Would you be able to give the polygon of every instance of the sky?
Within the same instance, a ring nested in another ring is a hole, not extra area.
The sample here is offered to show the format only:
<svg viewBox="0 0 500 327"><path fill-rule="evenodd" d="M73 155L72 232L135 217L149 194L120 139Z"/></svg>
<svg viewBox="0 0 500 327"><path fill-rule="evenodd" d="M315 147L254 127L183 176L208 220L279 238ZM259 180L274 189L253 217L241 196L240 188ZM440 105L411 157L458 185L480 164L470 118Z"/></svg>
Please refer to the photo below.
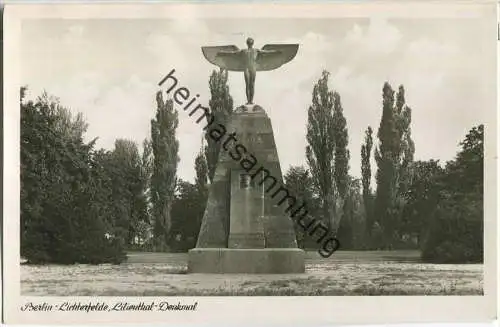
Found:
<svg viewBox="0 0 500 327"><path fill-rule="evenodd" d="M97 147L112 149L117 138L128 138L140 144L150 133L150 121L156 112L155 95L158 90L166 91L167 85L157 85L173 68L180 87L185 86L194 94L200 94L198 102L207 106L209 98L208 78L215 67L203 58L200 47L214 45L234 45L243 48L247 37L253 37L258 48L270 43L299 43L299 51L292 61L274 71L257 73L254 102L263 107L271 118L281 166L284 173L292 165L305 165L307 110L311 103L313 86L325 68L330 72L329 87L340 94L349 132L350 174L360 178L360 150L366 128L371 125L376 136L382 111L382 87L386 80L396 90L401 83L405 87L407 105L412 108L412 136L416 146L415 160L439 159L443 162L453 159L459 148L458 144L472 127L487 120L491 93L490 76L494 69L494 63L482 57L491 45L485 37L486 23L474 18L420 19L349 18L307 19L266 18L240 19L183 19L152 19L34 20L24 21L22 27L21 71L23 84L29 87L29 97L34 98L44 90L60 98L61 104L75 112L82 112L89 124L86 140L98 137ZM189 181L195 180L194 159L201 147L202 129L187 112L179 110L179 126L176 134L180 142L178 176ZM242 72L229 72L229 87L236 106L246 103Z"/></svg>

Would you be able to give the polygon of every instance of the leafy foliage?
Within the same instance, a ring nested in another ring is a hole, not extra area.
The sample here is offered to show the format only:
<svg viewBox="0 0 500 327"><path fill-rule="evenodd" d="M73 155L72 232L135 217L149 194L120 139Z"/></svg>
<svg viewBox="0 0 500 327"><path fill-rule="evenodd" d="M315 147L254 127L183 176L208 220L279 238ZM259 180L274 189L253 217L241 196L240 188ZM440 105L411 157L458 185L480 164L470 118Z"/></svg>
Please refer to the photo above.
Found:
<svg viewBox="0 0 500 327"><path fill-rule="evenodd" d="M366 231L366 237L370 239L370 236L373 224L373 215L372 211L373 205L373 197L370 185L372 176L370 159L371 157L373 142L373 137L372 139L373 131L369 125L365 133L365 139L364 143L361 148L361 164L362 182L362 186L363 202L365 211Z"/></svg>
<svg viewBox="0 0 500 327"><path fill-rule="evenodd" d="M114 208L115 212L119 213L117 225L121 227L127 245L133 243L137 231L136 229L140 221L149 221L148 212L148 205L145 190L146 184L145 177L142 170L142 162L137 145L129 140L119 139L115 141L115 149L110 155L109 164L115 168L110 172L112 184Z"/></svg>
<svg viewBox="0 0 500 327"><path fill-rule="evenodd" d="M208 195L208 188L218 159L219 145L205 135L207 146L202 146L194 162L196 177L194 184L176 178L179 143L176 137L178 118L171 100L164 101L158 92L156 117L151 121L151 139L144 140L142 154L134 142L118 138L112 151L94 149L95 141L83 142L87 124L81 114L74 115L70 110L60 105L59 100L44 93L34 101L25 100L26 88L21 89L21 253L30 263L119 263L125 259L124 249L137 246L147 250L153 238L156 250L185 251L195 246ZM328 72L324 71L313 89L312 103L308 111L306 159L309 167L292 166L284 176L286 186L299 202L306 203L309 214L335 228L343 249L382 249L419 246L425 261L444 263L482 262L483 258L483 125L476 126L467 134L456 157L443 168L437 160L414 161L415 146L411 136L411 109L405 104L405 91L402 85L395 93L388 83L384 83L382 116L377 135L379 141L373 152L377 163L376 193L372 195L370 158L374 145L372 128L368 126L361 150L361 181L349 176L348 130L339 95L328 88ZM227 72L214 70L209 81L211 93L210 108L217 122L225 123L232 111L232 101L227 84ZM297 227L297 241L301 248L316 248L316 242Z"/></svg>
<svg viewBox="0 0 500 327"><path fill-rule="evenodd" d="M438 161L431 160L429 161L420 161L414 162L412 166L413 174L413 181L404 195L406 203L404 208L401 229L402 233L417 237L419 241L425 230L431 222L431 217L439 201L441 186L438 181L444 172Z"/></svg>
<svg viewBox="0 0 500 327"><path fill-rule="evenodd" d="M298 203L305 203L310 216L317 217L320 212L320 202L315 189L313 180L308 170L302 166L291 166L284 176L285 185L291 194L296 197ZM298 226L298 224L294 224L298 246L301 248L315 248L318 246L314 238L307 235L302 227Z"/></svg>
<svg viewBox="0 0 500 327"><path fill-rule="evenodd" d="M195 182L197 189L200 194L202 200L206 201L208 197L208 166L204 152L205 152L203 146L198 154L195 159L195 167L196 175Z"/></svg>
<svg viewBox="0 0 500 327"><path fill-rule="evenodd" d="M422 249L422 258L426 261L440 263L454 263L483 262L483 207L482 202L475 199L470 199L463 203L449 199L440 202L433 215Z"/></svg>
<svg viewBox="0 0 500 327"><path fill-rule="evenodd" d="M415 146L411 136L411 116L412 112L410 107L406 105L405 98L405 90L402 84L399 88L396 98L395 113L397 132L398 130L398 162L399 166L397 174L399 188L398 193L401 194L407 190L411 177L411 165L414 159Z"/></svg>
<svg viewBox="0 0 500 327"><path fill-rule="evenodd" d="M69 111L61 106L57 98L50 97L45 93L34 101L24 101L25 89L21 89L21 255L31 263L44 263L53 262L65 264L82 263L120 262L125 259L123 239L114 235L118 228L113 219L102 219L108 211L109 188L102 168L96 159L103 154L93 150L95 142L83 143L83 135L86 125L80 116L72 117Z"/></svg>
<svg viewBox="0 0 500 327"><path fill-rule="evenodd" d="M336 91L333 95L334 99L333 100L334 106L333 111L333 123L335 147L334 162L334 174L335 184L340 198L344 199L348 191L349 177L348 173L349 169L349 164L350 154L348 148L347 150L349 140L348 135L347 123L343 113L343 109L341 103L340 95Z"/></svg>
<svg viewBox="0 0 500 327"><path fill-rule="evenodd" d="M203 147L202 147L195 160L195 168L196 174L195 185L179 179L177 183L176 191L176 195L174 199L172 210L172 217L173 221L171 234L173 237L170 242L172 251L186 251L195 247L199 232L208 197L208 187L207 183L208 177L208 170Z"/></svg>
<svg viewBox="0 0 500 327"><path fill-rule="evenodd" d="M470 130L461 144L462 149L457 155L456 159L447 164L444 172L436 180L439 185L439 201L435 207L432 218L426 230L422 244L422 256L425 260L435 262L483 262L483 196L484 128L482 124Z"/></svg>
<svg viewBox="0 0 500 327"><path fill-rule="evenodd" d="M158 92L156 97L157 103L157 110L155 119L151 120L151 138L152 152L154 157L153 162L153 168L151 180L151 198L154 223L154 234L157 250L165 250L169 236L169 231L171 227L171 210L176 184L176 175L179 159L178 155L179 143L176 137L176 130L178 126L178 113L174 108L172 99L164 101L161 92Z"/></svg>
<svg viewBox="0 0 500 327"><path fill-rule="evenodd" d="M226 125L230 115L233 111L233 100L229 92L228 79L228 72L222 69L218 71L214 70L211 75L209 81L209 85L211 97L209 101L210 112L214 117L214 124L219 124ZM205 154L208 171L208 178L211 183L213 180L214 174L220 151L220 144L207 134L205 136L207 144L205 148Z"/></svg>
<svg viewBox="0 0 500 327"><path fill-rule="evenodd" d="M339 225L338 233L338 238L343 249L360 249L365 247L365 220L363 202L361 191L360 180L349 177L345 198L342 209L342 218Z"/></svg>
<svg viewBox="0 0 500 327"><path fill-rule="evenodd" d="M374 217L379 223L384 235L384 248L392 248L402 239L399 230L404 203L402 195L408 187L411 179L411 174L410 166L413 161L413 156L415 148L411 135L411 110L405 103L405 89L401 85L394 100L394 91L387 81L383 87L383 107L381 120L377 135L379 142L379 146L375 151L375 157L378 167L376 178L377 182L377 190L375 200ZM370 220L370 224L374 223Z"/></svg>
<svg viewBox="0 0 500 327"><path fill-rule="evenodd" d="M200 192L197 185L179 179L177 183L176 193L172 208L172 224L170 244L172 250L175 251L184 252L195 247L201 225L206 203L206 199L204 194Z"/></svg>
<svg viewBox="0 0 500 327"><path fill-rule="evenodd" d="M335 133L334 104L339 98L334 96L334 92L329 90L328 83L329 72L324 71L322 76L314 86L313 90L312 103L308 111L307 133L306 137L308 144L306 148L306 157L311 172L315 187L318 191L321 202L321 207L323 219L331 229L335 224L335 167L334 156L336 131Z"/></svg>
<svg viewBox="0 0 500 327"><path fill-rule="evenodd" d="M383 89L383 107L382 118L377 135L379 140L379 146L375 153L375 157L378 167L376 178L377 182L377 189L375 203L375 216L384 233L384 238L388 245L392 243L394 228L394 216L391 211L394 207L395 195L395 182L397 166L397 160L399 149L395 117L394 116L394 92L389 83L385 83Z"/></svg>

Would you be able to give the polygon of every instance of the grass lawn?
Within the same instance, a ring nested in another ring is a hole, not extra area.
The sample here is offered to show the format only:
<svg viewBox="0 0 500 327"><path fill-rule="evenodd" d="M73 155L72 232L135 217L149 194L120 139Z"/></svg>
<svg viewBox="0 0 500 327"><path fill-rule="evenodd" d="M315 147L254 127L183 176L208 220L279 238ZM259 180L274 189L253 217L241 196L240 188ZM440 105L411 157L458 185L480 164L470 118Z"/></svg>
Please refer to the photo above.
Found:
<svg viewBox="0 0 500 327"><path fill-rule="evenodd" d="M33 265L21 265L21 285L22 295L79 296L143 296L248 295L327 295L331 296L342 295L483 295L483 264L448 265L418 263L419 253L415 251L338 251L332 257L325 259L315 252L307 252L306 274L252 275L223 274L186 274L187 254L157 253L130 253L128 261L120 265L74 265L70 266L54 265L41 266Z"/></svg>

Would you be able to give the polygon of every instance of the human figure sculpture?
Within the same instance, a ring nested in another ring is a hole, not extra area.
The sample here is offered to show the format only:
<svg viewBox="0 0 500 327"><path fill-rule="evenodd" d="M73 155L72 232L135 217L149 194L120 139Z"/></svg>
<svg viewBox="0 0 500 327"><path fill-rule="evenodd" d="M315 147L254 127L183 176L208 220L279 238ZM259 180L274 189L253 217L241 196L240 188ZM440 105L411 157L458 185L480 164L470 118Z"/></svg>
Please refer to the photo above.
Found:
<svg viewBox="0 0 500 327"><path fill-rule="evenodd" d="M254 41L251 37L246 40L247 45L247 49L239 49L236 45L220 46L210 46L202 47L202 51L206 59L211 63L223 69L230 71L243 71L245 79L246 89L247 104L253 104L256 73L258 71L268 71L276 69L293 59L298 51L299 44L268 44L259 49L253 47Z"/></svg>

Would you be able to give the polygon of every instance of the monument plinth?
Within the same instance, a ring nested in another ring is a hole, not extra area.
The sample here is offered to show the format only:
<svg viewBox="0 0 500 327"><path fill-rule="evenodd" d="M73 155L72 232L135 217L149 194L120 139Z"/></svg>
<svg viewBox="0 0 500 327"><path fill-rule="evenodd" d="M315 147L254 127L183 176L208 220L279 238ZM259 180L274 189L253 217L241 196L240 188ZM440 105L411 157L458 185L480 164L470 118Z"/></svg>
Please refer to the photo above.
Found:
<svg viewBox="0 0 500 327"><path fill-rule="evenodd" d="M192 273L304 273L304 251L298 248L292 220L285 212L286 205L277 205L281 197L273 195L283 181L271 122L264 109L256 105L248 105L237 108L232 114L226 127L228 136L234 132L237 143L244 146L247 154L255 157L256 163L252 169L235 159L237 147L234 143L226 149L222 147L211 187L196 247L189 251L188 271ZM271 178L265 179L269 175L277 181L273 189L266 191L273 183ZM259 167L266 169L266 173L261 169L259 173Z"/></svg>

